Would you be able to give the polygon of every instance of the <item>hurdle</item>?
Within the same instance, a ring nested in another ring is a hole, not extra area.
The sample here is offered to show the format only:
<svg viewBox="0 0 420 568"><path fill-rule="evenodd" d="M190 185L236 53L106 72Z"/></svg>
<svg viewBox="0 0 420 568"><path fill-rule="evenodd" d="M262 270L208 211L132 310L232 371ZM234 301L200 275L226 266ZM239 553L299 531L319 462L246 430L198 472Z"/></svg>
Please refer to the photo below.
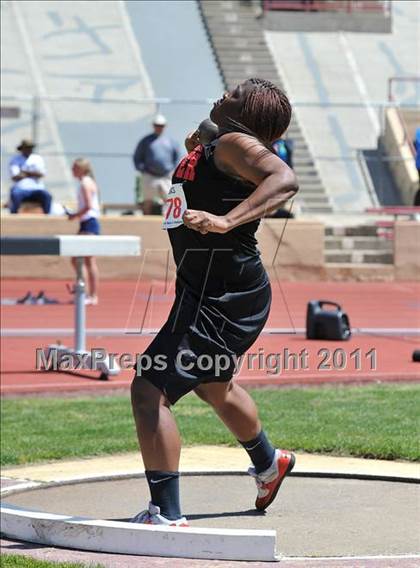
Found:
<svg viewBox="0 0 420 568"><path fill-rule="evenodd" d="M1 255L18 255L75 257L76 263L74 330L74 349L56 344L44 349L45 361L50 361L52 355L59 363L64 357L71 358L78 362L83 354L82 361L85 369L92 369L92 361L91 354L86 351L86 323L85 284L83 276L83 269L84 257L91 256L100 257L139 256L141 252L141 241L139 236L116 236L76 235L57 235L44 237L10 236L1 237ZM101 371L100 378L106 380L109 375L117 375L120 369L114 361L111 365L108 354L104 354L100 361L95 361L95 370Z"/></svg>

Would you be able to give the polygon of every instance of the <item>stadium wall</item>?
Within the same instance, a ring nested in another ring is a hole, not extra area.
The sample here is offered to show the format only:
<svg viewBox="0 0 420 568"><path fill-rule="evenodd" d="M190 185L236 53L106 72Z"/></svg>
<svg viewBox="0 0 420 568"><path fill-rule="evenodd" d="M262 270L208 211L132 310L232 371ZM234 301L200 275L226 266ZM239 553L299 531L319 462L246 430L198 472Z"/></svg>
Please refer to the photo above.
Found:
<svg viewBox="0 0 420 568"><path fill-rule="evenodd" d="M416 222L395 222L395 252L394 265L379 266L367 265L336 266L326 264L324 258L324 225L320 222L289 220L282 238L285 220L279 219L269 219L263 221L258 232L258 239L263 261L273 281L310 280L357 280L361 281L396 280L420 280L420 258L416 247L420 237L420 224ZM166 233L162 230L160 217L137 217L105 216L101 219L103 235L139 235L142 239L142 254L140 258L98 259L101 279L153 279L162 280L175 277L175 269ZM30 278L73 279L73 273L68 259L55 257L7 256L1 258L1 272L3 278ZM73 234L77 231L77 225L59 217L46 217L38 215L18 215L2 217L2 235L40 235Z"/></svg>

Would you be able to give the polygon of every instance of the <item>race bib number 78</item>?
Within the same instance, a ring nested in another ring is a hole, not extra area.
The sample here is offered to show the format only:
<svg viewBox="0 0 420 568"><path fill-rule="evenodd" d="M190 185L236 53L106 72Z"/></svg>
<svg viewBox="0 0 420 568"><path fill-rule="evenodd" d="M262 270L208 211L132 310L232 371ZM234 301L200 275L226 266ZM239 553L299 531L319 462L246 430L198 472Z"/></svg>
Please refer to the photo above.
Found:
<svg viewBox="0 0 420 568"><path fill-rule="evenodd" d="M163 208L163 214L164 218L163 225L163 229L173 229L183 224L182 217L187 208L186 200L182 184L179 183L172 186L169 192Z"/></svg>

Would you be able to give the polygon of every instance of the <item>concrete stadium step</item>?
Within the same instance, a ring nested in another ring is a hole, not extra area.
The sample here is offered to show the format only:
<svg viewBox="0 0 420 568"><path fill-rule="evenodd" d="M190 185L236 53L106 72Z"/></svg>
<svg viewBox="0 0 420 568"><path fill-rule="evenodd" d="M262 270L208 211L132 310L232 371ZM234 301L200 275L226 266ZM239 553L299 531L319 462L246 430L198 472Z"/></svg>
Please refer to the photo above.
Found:
<svg viewBox="0 0 420 568"><path fill-rule="evenodd" d="M223 47L227 49L232 48L240 49L244 49L252 47L261 48L261 49L266 46L265 41L263 37L230 37L226 35L222 35L212 34L212 40L219 48Z"/></svg>
<svg viewBox="0 0 420 568"><path fill-rule="evenodd" d="M307 156L309 157L303 157L301 156L297 157L293 156L293 161L295 169L299 167L315 167L313 161L309 155Z"/></svg>
<svg viewBox="0 0 420 568"><path fill-rule="evenodd" d="M259 66L255 64L242 64L235 67L228 68L230 67L224 66L224 72L225 76L230 80L234 81L242 77L248 78L257 76L267 80L273 81L274 71L265 70ZM223 59L220 60L223 62Z"/></svg>
<svg viewBox="0 0 420 568"><path fill-rule="evenodd" d="M361 251L355 251L329 250L324 253L326 263L339 263L362 264L366 263L375 264L392 264L394 258L392 252L380 251L373 250L369 251L365 250Z"/></svg>
<svg viewBox="0 0 420 568"><path fill-rule="evenodd" d="M206 12L209 16L213 15L217 16L221 18L228 15L232 17L231 15L234 15L241 19L244 18L255 19L255 14L254 10L250 10L248 7L244 9L240 6L238 1L234 0L237 5L235 6L230 5L230 2L227 0L220 2L212 0L205 0L206 6Z"/></svg>
<svg viewBox="0 0 420 568"><path fill-rule="evenodd" d="M301 179L311 177L316 177L319 175L317 170L316 170L314 166L309 166L305 168L300 167L294 163L293 165L294 167L295 174Z"/></svg>
<svg viewBox="0 0 420 568"><path fill-rule="evenodd" d="M353 237L360 236L377 236L377 232L378 228L374 225L361 225L357 226L327 226L325 229L325 236L349 236Z"/></svg>
<svg viewBox="0 0 420 568"><path fill-rule="evenodd" d="M312 206L304 204L301 204L301 209L302 213L309 214L328 214L333 213L333 209L332 206Z"/></svg>
<svg viewBox="0 0 420 568"><path fill-rule="evenodd" d="M272 76L277 73L275 66L269 61L263 62L238 62L240 61L232 62L228 62L224 59L223 64L224 71L227 73L233 73L240 72L242 69L246 69L250 67L254 68L256 73L257 69L259 73L264 75L269 74Z"/></svg>
<svg viewBox="0 0 420 568"><path fill-rule="evenodd" d="M250 32L261 31L261 26L257 21L250 19L244 20L233 22L235 21L230 22L224 21L220 22L216 15L211 17L217 24L217 35L229 34L236 35L244 35ZM210 23L210 16L208 20Z"/></svg>
<svg viewBox="0 0 420 568"><path fill-rule="evenodd" d="M215 37L223 39L223 38L227 39L230 35L237 36L246 37L251 40L258 38L259 39L264 39L263 33L263 29L258 26L254 26L247 24L241 27L241 24L233 24L228 26L224 26L218 22L216 18L211 20L207 19L208 25L211 25L214 30ZM231 31L228 29L231 28Z"/></svg>
<svg viewBox="0 0 420 568"><path fill-rule="evenodd" d="M233 63L264 63L268 60L266 50L261 50L261 52L255 52L257 51L249 52L242 52L238 54L229 52L227 52L223 55L224 59L227 64L232 62Z"/></svg>
<svg viewBox="0 0 420 568"><path fill-rule="evenodd" d="M302 179L304 178L308 178L308 181L313 181L313 177L319 175L318 172L314 166L311 166L304 168L297 166L295 166L295 172L299 174Z"/></svg>
<svg viewBox="0 0 420 568"><path fill-rule="evenodd" d="M304 200L313 197L318 197L322 196L328 199L330 198L326 193L321 183L319 182L311 184L311 187L308 187L308 182L302 180L297 177L299 187L299 191L298 195Z"/></svg>
<svg viewBox="0 0 420 568"><path fill-rule="evenodd" d="M297 199L302 202L305 203L310 201L310 200L315 198L320 199L322 198L327 200L328 205L330 206L332 205L329 200L328 196L326 196L325 192L320 191L311 193L304 192L300 189L298 193L297 194Z"/></svg>
<svg viewBox="0 0 420 568"><path fill-rule="evenodd" d="M343 237L325 236L325 249L330 250L343 250L347 251L352 250L363 250L367 251L378 250L382 251L393 252L393 245L392 241L372 236L373 237L359 237L361 236L353 237Z"/></svg>
<svg viewBox="0 0 420 568"><path fill-rule="evenodd" d="M321 185L317 190L315 189L308 191L305 186L304 188L299 190L299 196L304 198L319 197L325 197L325 193Z"/></svg>
<svg viewBox="0 0 420 568"><path fill-rule="evenodd" d="M253 65L256 69L251 72L246 70L245 66L241 66L236 69L227 69L224 71L224 75L231 83L237 84L247 79L251 76L256 75L263 79L268 80L275 83L275 78L276 76L272 73L261 73L258 67ZM223 58L219 58L222 65L223 65Z"/></svg>
<svg viewBox="0 0 420 568"><path fill-rule="evenodd" d="M306 183L310 183L319 179L317 173L315 172L311 175L307 175L305 174L303 175L296 172L296 176L298 181L301 185L306 187Z"/></svg>
<svg viewBox="0 0 420 568"><path fill-rule="evenodd" d="M298 140L294 145L294 151L299 151L300 154L304 153L307 155L311 155L311 153L308 146L307 146L306 142L302 142Z"/></svg>
<svg viewBox="0 0 420 568"><path fill-rule="evenodd" d="M298 200L302 200L305 204L310 205L323 206L330 207L331 205L327 196L311 196L309 197L305 196L303 197L298 194L297 197Z"/></svg>
<svg viewBox="0 0 420 568"><path fill-rule="evenodd" d="M226 82L228 86L229 89L234 89L237 85L242 83L250 78L250 74L245 73L234 78L230 78L225 75ZM257 75L264 79L274 82L272 78L265 76Z"/></svg>

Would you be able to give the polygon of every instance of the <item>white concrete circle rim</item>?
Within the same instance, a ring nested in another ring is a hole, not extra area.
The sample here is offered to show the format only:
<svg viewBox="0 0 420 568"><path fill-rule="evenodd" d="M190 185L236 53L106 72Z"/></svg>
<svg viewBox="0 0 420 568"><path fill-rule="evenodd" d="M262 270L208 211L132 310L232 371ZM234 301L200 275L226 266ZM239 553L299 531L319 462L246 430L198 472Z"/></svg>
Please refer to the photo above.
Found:
<svg viewBox="0 0 420 568"><path fill-rule="evenodd" d="M272 530L185 528L138 525L120 521L106 521L90 518L48 513L26 509L4 503L1 507L2 532L7 537L52 546L101 552L169 557L222 560L263 561L275 561L279 559L276 549L276 531ZM126 473L90 476L57 481L43 482L29 481L7 487L1 491L2 497L42 489L87 483L145 478L145 474L140 472L136 474ZM403 478L392 476L378 476L366 474L341 474L314 472L296 472L293 477L314 478L356 479L419 484L420 480L416 478ZM248 475L244 471L182 471L183 476L201 476ZM409 555L397 555L393 556L353 556L348 558L356 559L403 558Z"/></svg>

